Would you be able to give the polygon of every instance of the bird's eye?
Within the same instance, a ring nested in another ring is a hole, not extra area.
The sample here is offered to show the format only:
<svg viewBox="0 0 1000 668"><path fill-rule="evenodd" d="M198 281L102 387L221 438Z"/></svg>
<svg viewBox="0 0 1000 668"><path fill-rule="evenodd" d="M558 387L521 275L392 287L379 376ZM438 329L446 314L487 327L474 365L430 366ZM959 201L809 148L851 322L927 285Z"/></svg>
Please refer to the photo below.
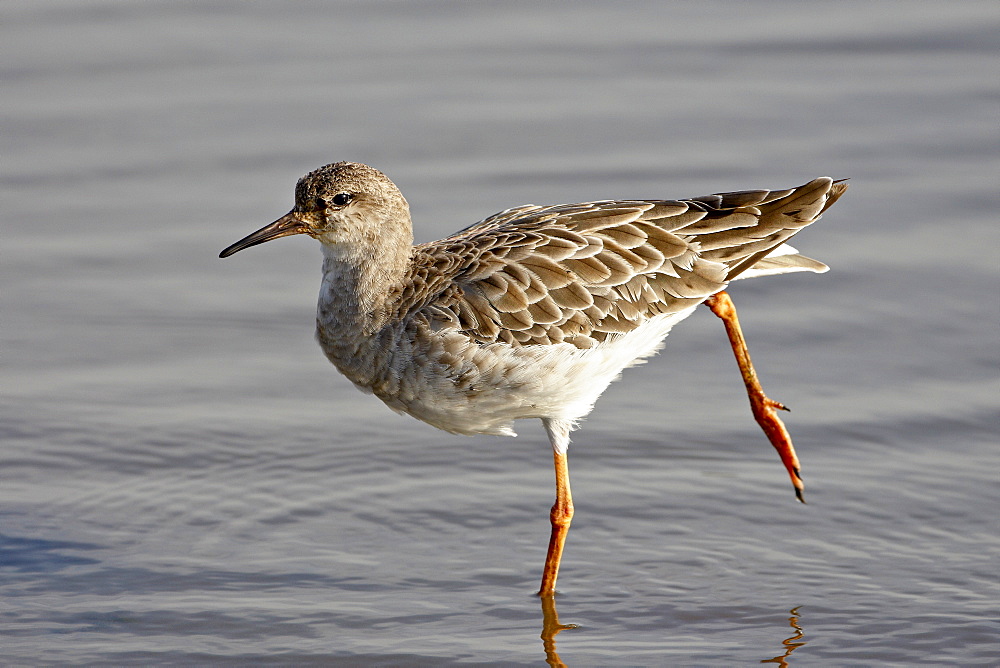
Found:
<svg viewBox="0 0 1000 668"><path fill-rule="evenodd" d="M332 198L332 203L337 206L345 206L351 201L353 196L349 193L339 193Z"/></svg>

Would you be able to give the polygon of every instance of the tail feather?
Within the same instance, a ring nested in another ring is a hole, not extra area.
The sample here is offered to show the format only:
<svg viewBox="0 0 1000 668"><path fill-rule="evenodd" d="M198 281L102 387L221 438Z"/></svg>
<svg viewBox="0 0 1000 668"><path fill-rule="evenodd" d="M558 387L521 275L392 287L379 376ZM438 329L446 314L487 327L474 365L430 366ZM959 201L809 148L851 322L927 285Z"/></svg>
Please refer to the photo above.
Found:
<svg viewBox="0 0 1000 668"><path fill-rule="evenodd" d="M755 266L767 257L776 249L806 226L816 221L848 189L845 180L834 181L828 177L820 177L791 191L786 195L759 206L761 213L758 235L769 240L768 248L758 251L731 267L727 280L732 280ZM800 270L816 270L803 266ZM768 273L782 273L774 270Z"/></svg>

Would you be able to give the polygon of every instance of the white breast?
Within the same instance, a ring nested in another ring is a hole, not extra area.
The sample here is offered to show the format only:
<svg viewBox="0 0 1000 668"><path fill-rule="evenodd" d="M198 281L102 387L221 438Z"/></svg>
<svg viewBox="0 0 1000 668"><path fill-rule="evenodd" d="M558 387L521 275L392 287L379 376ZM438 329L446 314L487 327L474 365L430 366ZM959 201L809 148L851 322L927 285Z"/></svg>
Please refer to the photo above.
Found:
<svg viewBox="0 0 1000 668"><path fill-rule="evenodd" d="M392 365L397 371L393 380L375 387L360 387L377 395L390 407L452 433L516 435L510 424L516 419L541 418L575 421L585 417L609 384L618 378L623 369L642 362L657 351L672 327L692 313L696 306L678 313L654 317L631 332L611 337L594 348L580 349L570 344L535 345L512 347L505 344L475 344L456 331L432 332L431 337L462 337L460 348L442 356L443 345L419 345L420 337L403 337Z"/></svg>

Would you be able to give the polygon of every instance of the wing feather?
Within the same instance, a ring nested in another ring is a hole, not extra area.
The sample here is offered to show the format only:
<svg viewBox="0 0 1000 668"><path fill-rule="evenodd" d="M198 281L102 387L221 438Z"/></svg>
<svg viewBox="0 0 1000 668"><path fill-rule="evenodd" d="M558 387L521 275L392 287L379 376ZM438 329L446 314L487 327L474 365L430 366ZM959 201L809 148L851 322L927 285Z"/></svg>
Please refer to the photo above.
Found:
<svg viewBox="0 0 1000 668"><path fill-rule="evenodd" d="M703 301L748 268L751 276L790 271L824 271L826 265L788 251L770 258L766 256L818 217L846 190L846 184L823 177L791 190L752 190L717 194L685 200L605 201L544 207L527 205L505 210L440 241L423 244L414 248L412 287L395 301L401 317L418 319L434 327L457 328L482 343L503 342L513 345L544 345L566 342L588 349L608 337L633 330L652 316L679 312Z"/></svg>

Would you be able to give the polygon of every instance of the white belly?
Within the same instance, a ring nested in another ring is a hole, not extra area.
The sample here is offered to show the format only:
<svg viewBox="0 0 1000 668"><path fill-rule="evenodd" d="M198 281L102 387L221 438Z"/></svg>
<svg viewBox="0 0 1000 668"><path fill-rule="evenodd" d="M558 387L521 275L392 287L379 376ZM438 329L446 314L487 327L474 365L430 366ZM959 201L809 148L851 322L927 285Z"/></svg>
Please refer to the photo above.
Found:
<svg viewBox="0 0 1000 668"><path fill-rule="evenodd" d="M376 394L391 408L453 433L516 435L510 424L516 419L541 418L575 421L587 415L600 395L624 368L640 363L657 351L672 327L692 313L696 306L677 313L654 317L633 331L613 337L590 349L580 349L568 343L514 347L501 343L482 345L464 340L455 355L455 341L451 342L452 354L442 354L441 341L400 341L389 365L393 371L376 382L352 378L361 390ZM429 338L464 336L454 331L429 332Z"/></svg>

